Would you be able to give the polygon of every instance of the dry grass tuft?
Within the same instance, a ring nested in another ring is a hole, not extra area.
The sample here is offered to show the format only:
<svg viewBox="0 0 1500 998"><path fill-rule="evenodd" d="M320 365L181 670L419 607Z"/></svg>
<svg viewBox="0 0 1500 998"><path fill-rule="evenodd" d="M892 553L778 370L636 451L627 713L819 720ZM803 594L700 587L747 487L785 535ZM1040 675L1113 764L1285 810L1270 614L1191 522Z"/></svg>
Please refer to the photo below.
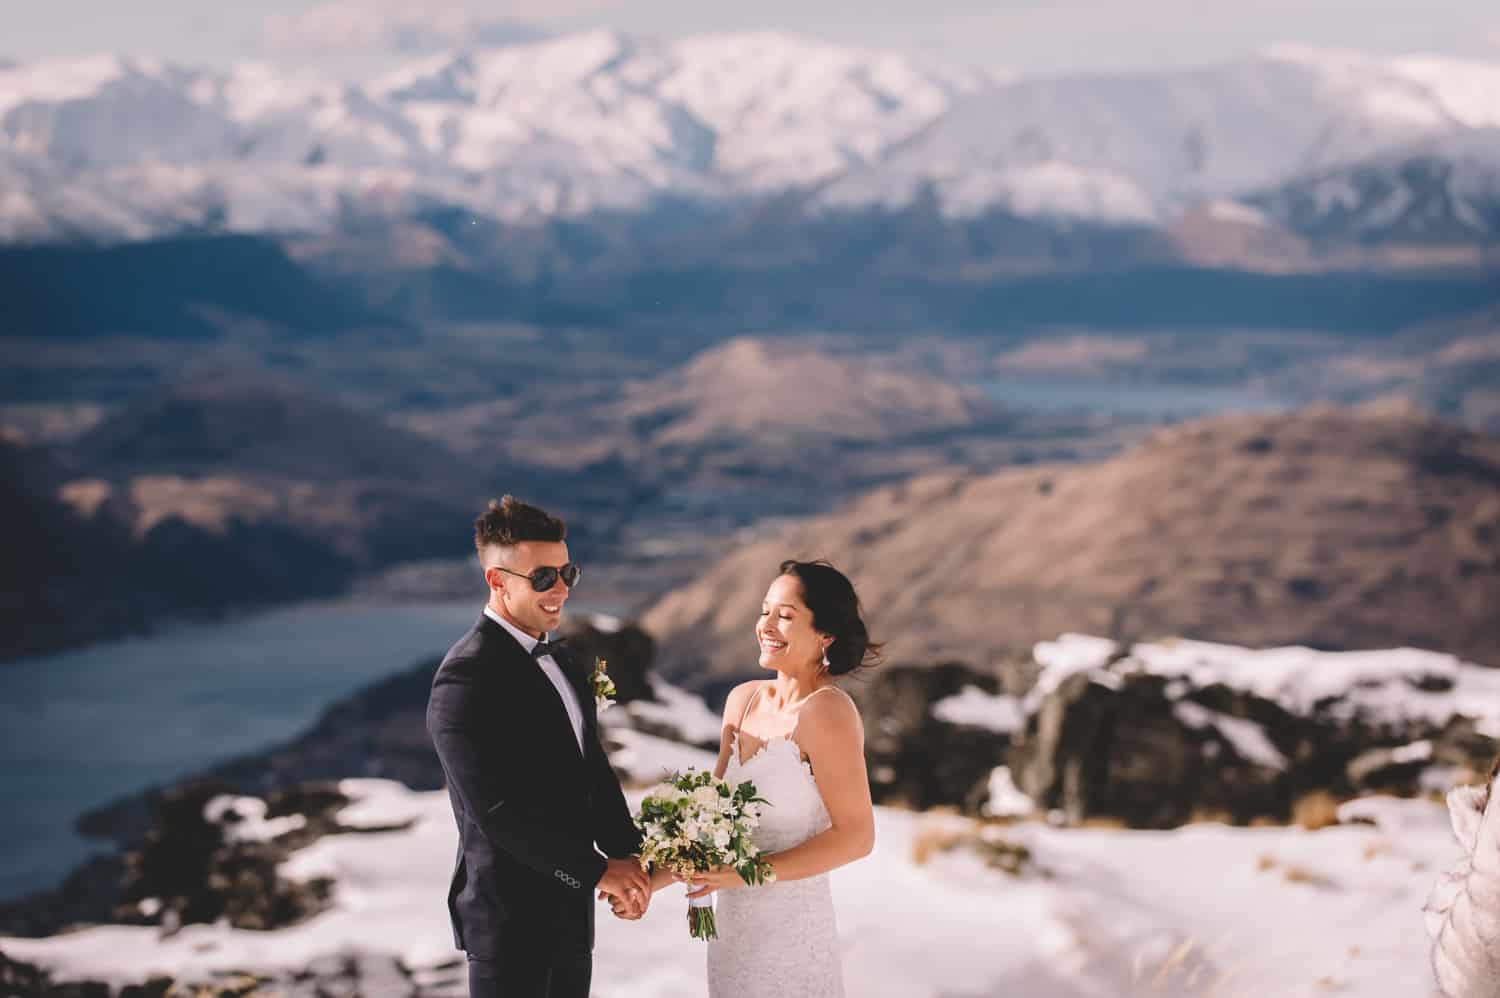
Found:
<svg viewBox="0 0 1500 998"><path fill-rule="evenodd" d="M1188 824L1216 824L1230 826L1236 824L1234 817L1226 808L1194 807L1189 816Z"/></svg>
<svg viewBox="0 0 1500 998"><path fill-rule="evenodd" d="M977 855L991 868L1016 876L1029 872L1037 872L1031 852L1025 845L1007 840L999 832L998 826L973 823L963 826L950 823L932 823L919 828L912 838L911 858L915 865L924 865L936 855L963 848Z"/></svg>
<svg viewBox="0 0 1500 998"><path fill-rule="evenodd" d="M925 865L934 855L950 851L958 846L964 837L962 833L951 827L933 824L921 827L913 835L911 849L911 859L915 865Z"/></svg>
<svg viewBox="0 0 1500 998"><path fill-rule="evenodd" d="M1313 831L1339 825L1337 810L1343 800L1325 791L1319 790L1302 795L1294 803L1292 809L1292 823Z"/></svg>
<svg viewBox="0 0 1500 998"><path fill-rule="evenodd" d="M1325 876L1300 865L1291 864L1283 867L1283 877L1287 882L1307 885L1322 888L1333 888L1337 883Z"/></svg>

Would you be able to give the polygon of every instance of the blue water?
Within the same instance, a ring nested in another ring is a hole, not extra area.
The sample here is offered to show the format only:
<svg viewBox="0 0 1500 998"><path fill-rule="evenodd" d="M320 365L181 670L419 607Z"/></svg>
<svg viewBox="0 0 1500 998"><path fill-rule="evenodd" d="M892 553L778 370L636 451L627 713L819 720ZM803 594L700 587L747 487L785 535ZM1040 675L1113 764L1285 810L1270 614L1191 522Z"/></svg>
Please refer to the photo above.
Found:
<svg viewBox="0 0 1500 998"><path fill-rule="evenodd" d="M992 398L1014 408L1052 412L1076 412L1166 420L1176 420L1222 412L1269 411L1291 408L1292 402L1246 388L1186 385L1127 384L1102 382L1009 378L983 381L977 386Z"/></svg>
<svg viewBox="0 0 1500 998"><path fill-rule="evenodd" d="M375 680L443 652L475 621L482 607L482 596L470 602L387 606L345 601L305 604L210 624L183 625L151 635L0 665L0 899L50 886L100 845L80 838L71 829L77 814L113 798L299 734L332 702Z"/></svg>

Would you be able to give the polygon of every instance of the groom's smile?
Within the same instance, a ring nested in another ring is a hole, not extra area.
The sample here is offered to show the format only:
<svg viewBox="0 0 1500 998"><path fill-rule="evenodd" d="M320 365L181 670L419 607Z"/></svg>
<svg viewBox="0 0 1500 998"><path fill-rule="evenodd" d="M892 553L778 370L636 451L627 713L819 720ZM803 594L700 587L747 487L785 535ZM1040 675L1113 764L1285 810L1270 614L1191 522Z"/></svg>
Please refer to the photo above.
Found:
<svg viewBox="0 0 1500 998"><path fill-rule="evenodd" d="M492 601L497 601L496 610L521 629L538 638L558 627L563 609L572 591L562 576L577 577L562 570L571 565L567 545L563 542L529 541L513 545L505 565L492 568L486 575L492 587ZM529 578L540 569L554 568L552 587L538 593Z"/></svg>

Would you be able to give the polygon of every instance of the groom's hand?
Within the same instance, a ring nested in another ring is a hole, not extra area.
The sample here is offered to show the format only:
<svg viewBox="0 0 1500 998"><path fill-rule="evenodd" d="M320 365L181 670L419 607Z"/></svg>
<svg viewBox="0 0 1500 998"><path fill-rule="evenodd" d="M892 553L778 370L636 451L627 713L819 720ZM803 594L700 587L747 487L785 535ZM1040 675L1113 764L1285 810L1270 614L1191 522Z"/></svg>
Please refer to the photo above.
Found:
<svg viewBox="0 0 1500 998"><path fill-rule="evenodd" d="M612 912L615 916L624 920L637 920L643 917L649 905L649 899L642 905L631 905L614 896L601 892L599 896L600 900L608 899Z"/></svg>
<svg viewBox="0 0 1500 998"><path fill-rule="evenodd" d="M635 858L607 859L607 867L596 886L601 893L618 900L629 909L643 913L650 900L651 892L650 878Z"/></svg>

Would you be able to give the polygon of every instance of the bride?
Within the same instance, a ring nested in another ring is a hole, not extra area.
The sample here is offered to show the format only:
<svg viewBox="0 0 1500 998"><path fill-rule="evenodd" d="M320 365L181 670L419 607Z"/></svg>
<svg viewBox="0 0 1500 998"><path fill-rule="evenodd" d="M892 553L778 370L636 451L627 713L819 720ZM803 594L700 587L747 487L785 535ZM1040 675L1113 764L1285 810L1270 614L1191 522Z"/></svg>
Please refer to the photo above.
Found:
<svg viewBox="0 0 1500 998"><path fill-rule="evenodd" d="M870 854L874 843L873 811L864 758L862 721L852 699L832 681L878 659L878 646L871 644L851 581L826 562L785 561L765 595L756 629L760 667L775 672L772 678L744 683L731 691L725 707L716 776L734 783L750 780L768 803L756 832L756 844L774 867L774 882L751 889L730 867L688 877L689 898L717 892L716 915L719 937L708 944L708 981L710 998L833 998L844 995L828 872Z"/></svg>

